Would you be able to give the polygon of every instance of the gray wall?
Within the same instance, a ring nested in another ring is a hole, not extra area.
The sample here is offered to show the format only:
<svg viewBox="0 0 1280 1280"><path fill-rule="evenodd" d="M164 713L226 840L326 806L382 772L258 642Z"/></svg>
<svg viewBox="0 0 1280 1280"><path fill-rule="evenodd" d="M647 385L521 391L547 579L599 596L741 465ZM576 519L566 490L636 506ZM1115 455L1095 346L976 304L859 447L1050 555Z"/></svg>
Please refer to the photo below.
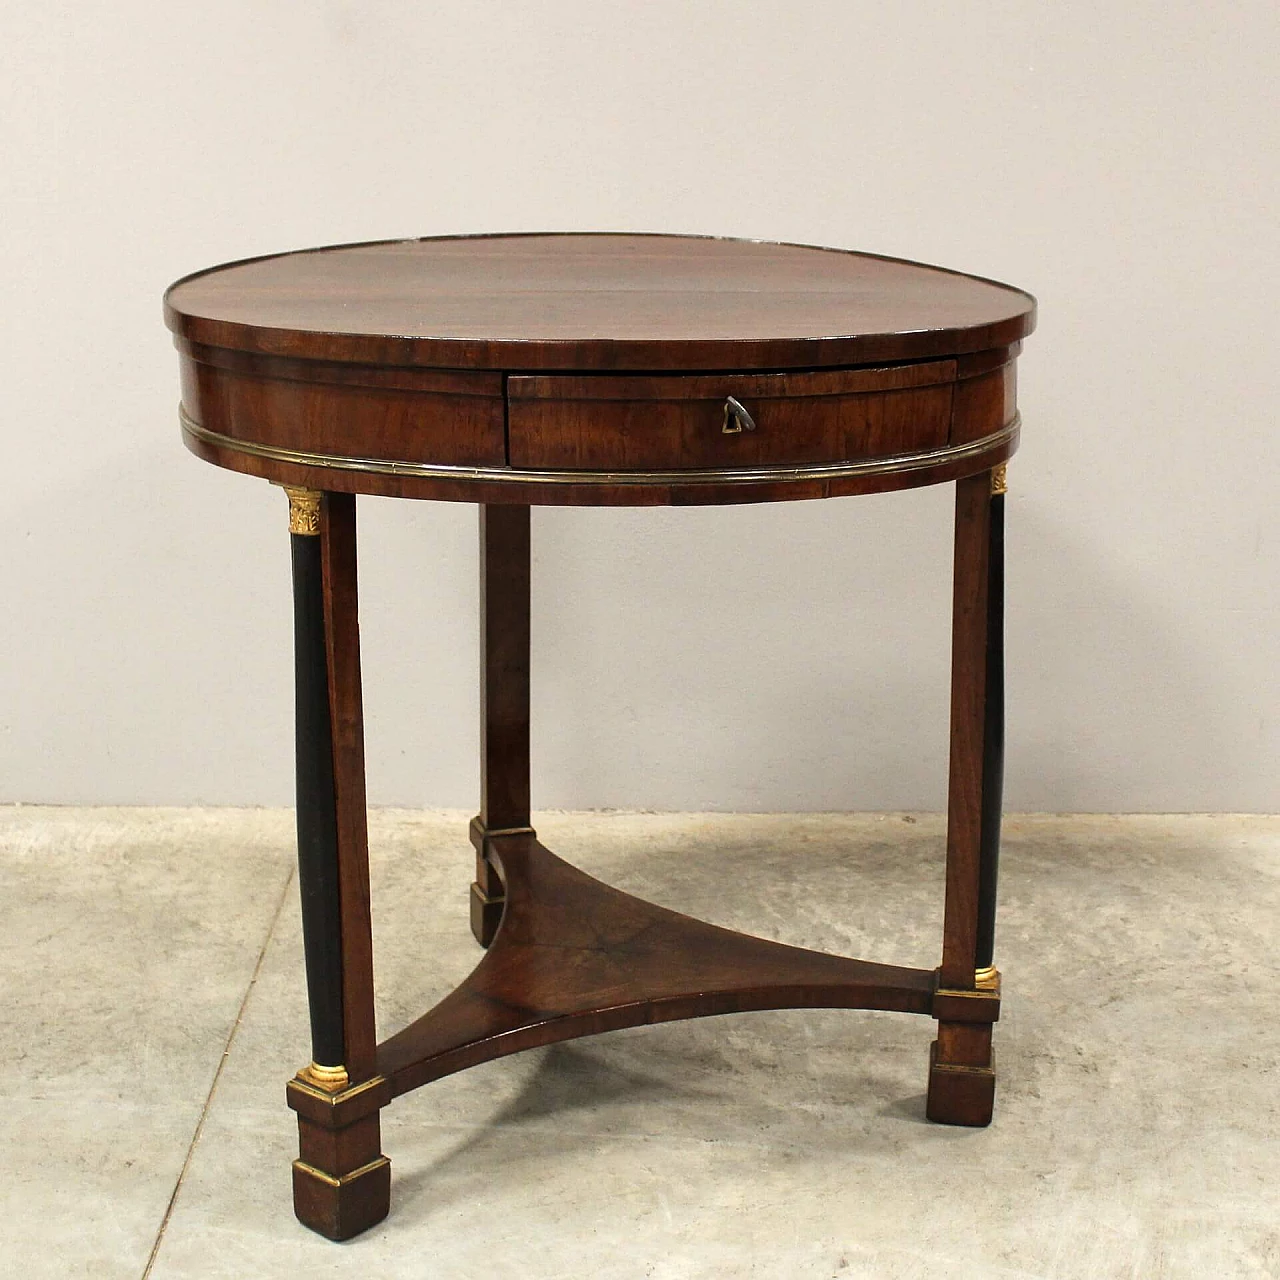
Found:
<svg viewBox="0 0 1280 1280"><path fill-rule="evenodd" d="M291 796L289 603L284 499L267 485L198 464L178 443L176 361L160 319L160 291L176 275L231 257L353 239L506 229L680 230L819 242L923 259L1008 280L1039 294L1042 324L1022 359L1023 448L1011 466L1009 806L1053 810L1280 810L1277 477L1277 8L1274 3L654 3L131 3L75 6L5 3L0 44L2 373L0 800L287 804ZM757 809L939 807L944 803L949 490L720 511L535 512L535 804ZM367 500L361 504L370 797L378 803L475 803L475 509Z"/></svg>

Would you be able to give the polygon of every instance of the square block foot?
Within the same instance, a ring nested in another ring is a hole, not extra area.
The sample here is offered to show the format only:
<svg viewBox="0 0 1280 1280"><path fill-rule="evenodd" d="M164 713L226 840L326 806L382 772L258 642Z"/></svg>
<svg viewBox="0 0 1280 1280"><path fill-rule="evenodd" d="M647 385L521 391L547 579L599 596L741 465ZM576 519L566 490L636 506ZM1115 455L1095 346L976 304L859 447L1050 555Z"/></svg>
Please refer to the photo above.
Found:
<svg viewBox="0 0 1280 1280"><path fill-rule="evenodd" d="M487 948L492 942L502 918L505 902L504 897L491 897L486 895L478 884L473 882L471 886L470 901L470 921L473 934L480 945Z"/></svg>
<svg viewBox="0 0 1280 1280"><path fill-rule="evenodd" d="M994 1105L995 1073L994 1066L982 1067L944 1064L937 1061L938 1045L936 1041L931 1045L926 1117L933 1122L972 1127L985 1127L991 1123Z"/></svg>
<svg viewBox="0 0 1280 1280"><path fill-rule="evenodd" d="M390 1196L390 1162L385 1156L337 1178L298 1160L293 1163L293 1189L295 1214L301 1223L328 1239L338 1241L350 1239L383 1220L389 1212Z"/></svg>

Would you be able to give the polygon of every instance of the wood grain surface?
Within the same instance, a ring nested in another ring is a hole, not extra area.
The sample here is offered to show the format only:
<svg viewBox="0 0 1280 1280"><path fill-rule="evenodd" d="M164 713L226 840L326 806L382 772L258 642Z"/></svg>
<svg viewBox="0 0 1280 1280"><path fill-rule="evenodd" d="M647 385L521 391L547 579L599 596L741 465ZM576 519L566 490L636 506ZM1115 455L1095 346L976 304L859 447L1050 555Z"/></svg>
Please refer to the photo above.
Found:
<svg viewBox="0 0 1280 1280"><path fill-rule="evenodd" d="M1032 331L1035 305L1029 294L1002 284L918 263L826 248L687 236L600 234L537 234L407 240L324 248L227 264L182 279L166 294L165 319L176 335L207 345L286 356L382 365L509 370L729 370L846 365L953 355L1012 343Z"/></svg>
<svg viewBox="0 0 1280 1280"><path fill-rule="evenodd" d="M635 1025L732 1012L795 1007L867 1008L931 1014L935 971L879 964L810 951L736 933L642 901L597 881L549 852L530 834L498 841L495 853L506 888L505 913L488 952L467 980L438 1006L379 1046L378 1067L394 1095L487 1060L540 1045Z"/></svg>

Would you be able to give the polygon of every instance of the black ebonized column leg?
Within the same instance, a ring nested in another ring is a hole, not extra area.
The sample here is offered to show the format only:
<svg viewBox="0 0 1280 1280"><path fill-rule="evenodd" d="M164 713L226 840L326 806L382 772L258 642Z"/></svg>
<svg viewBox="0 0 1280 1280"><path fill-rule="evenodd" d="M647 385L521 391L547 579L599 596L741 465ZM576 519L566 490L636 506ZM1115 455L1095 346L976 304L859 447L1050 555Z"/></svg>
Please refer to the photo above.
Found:
<svg viewBox="0 0 1280 1280"><path fill-rule="evenodd" d="M312 1035L312 1061L289 1082L286 1095L299 1123L299 1155L292 1168L294 1208L300 1222L330 1239L347 1239L382 1220L389 1210L390 1166L381 1151L379 1109L388 1099L376 1073L376 1058L356 586L355 509L353 496L289 488L295 616L298 849L303 931Z"/></svg>
<svg viewBox="0 0 1280 1280"><path fill-rule="evenodd" d="M306 495L292 490L290 529L294 602L296 709L297 833L303 936L312 1039L312 1071L320 1074L344 1072L341 913L334 778L319 522L319 494Z"/></svg>
<svg viewBox="0 0 1280 1280"><path fill-rule="evenodd" d="M517 505L483 505L479 506L481 601L481 811L471 826L471 838L476 850L476 879L471 888L471 927L482 947L490 945L502 916L505 892L492 855L503 837L530 833L530 745L529 681L530 663L530 508Z"/></svg>
<svg viewBox="0 0 1280 1280"><path fill-rule="evenodd" d="M988 611L982 805L976 964L978 986L995 983L994 946L1002 808L1005 722L1004 673L1004 548L1005 468L1001 466L992 472L988 570Z"/></svg>

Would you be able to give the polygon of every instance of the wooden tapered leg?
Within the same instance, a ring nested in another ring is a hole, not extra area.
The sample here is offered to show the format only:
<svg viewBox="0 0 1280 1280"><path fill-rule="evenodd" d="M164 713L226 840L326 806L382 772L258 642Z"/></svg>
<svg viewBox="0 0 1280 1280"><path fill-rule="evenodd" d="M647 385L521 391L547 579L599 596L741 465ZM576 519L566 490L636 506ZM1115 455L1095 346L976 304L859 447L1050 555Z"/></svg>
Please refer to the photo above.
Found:
<svg viewBox="0 0 1280 1280"><path fill-rule="evenodd" d="M312 1060L291 1083L290 1103L300 1091L337 1103L376 1076L367 837L356 581L355 497L289 489L290 524L294 581L299 874L312 1035ZM389 1167L381 1152L377 1109L353 1119L349 1108L330 1105L299 1113L300 1157L294 1164L294 1209L302 1223L333 1239L348 1238L385 1217L389 1207Z"/></svg>
<svg viewBox="0 0 1280 1280"><path fill-rule="evenodd" d="M931 1052L927 1114L932 1121L982 1127L991 1121L996 1080L991 1048L992 1022L998 1013L998 976L990 966L994 924L996 860L998 849L1003 708L1003 652L997 632L1003 622L1002 528L993 527L993 492L1001 483L993 473L981 473L957 483L953 615L951 730L946 889L943 956L939 972L939 1030ZM969 993L994 999L965 999Z"/></svg>
<svg viewBox="0 0 1280 1280"><path fill-rule="evenodd" d="M530 647L530 511L528 506L481 505L479 509L480 539L481 733L481 811L471 825L471 838L476 850L476 878L471 888L471 928L478 942L487 948L492 941L504 910L504 889L493 854L496 841L530 834L529 695Z"/></svg>
<svg viewBox="0 0 1280 1280"><path fill-rule="evenodd" d="M979 890L976 953L977 983L981 986L995 983L994 945L1002 814L1005 699L1004 676L1004 551L1005 465L1000 465L992 473L989 525L986 675L982 787Z"/></svg>

